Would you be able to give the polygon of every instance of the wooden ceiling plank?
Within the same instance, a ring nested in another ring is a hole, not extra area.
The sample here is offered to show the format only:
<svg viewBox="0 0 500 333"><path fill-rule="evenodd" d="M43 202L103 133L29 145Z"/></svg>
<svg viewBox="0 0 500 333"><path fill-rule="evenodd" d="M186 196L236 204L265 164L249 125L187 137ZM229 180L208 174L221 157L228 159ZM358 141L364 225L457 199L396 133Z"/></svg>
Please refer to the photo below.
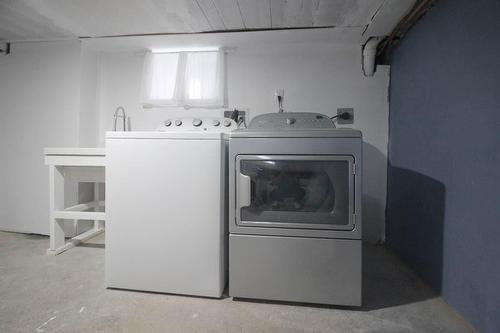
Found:
<svg viewBox="0 0 500 333"><path fill-rule="evenodd" d="M180 11L175 7L168 6L172 2L169 2L162 0L144 0L140 3L145 8L147 18L151 20L151 25L156 28L151 29L154 30L164 32L192 32L191 27L185 21L182 16Z"/></svg>
<svg viewBox="0 0 500 333"><path fill-rule="evenodd" d="M81 10L81 6L78 6L71 1L65 1L61 0L57 1L51 0L52 1L44 0L24 0L23 2L30 7L40 15L48 20L57 27L70 33L75 36L92 36L91 32L83 27L79 22L85 22L85 18L89 18L89 10L97 11L95 7L89 5L86 12ZM75 13L71 16L67 15L69 13ZM91 26L91 24L87 24L87 26Z"/></svg>
<svg viewBox="0 0 500 333"><path fill-rule="evenodd" d="M51 19L44 16L23 2L10 0L0 1L0 16L4 17L0 21L0 26L10 26L4 30L12 31L12 37L4 34L2 38L12 40L19 39L19 35L24 36L24 39L36 39L57 38L77 37L73 33L55 25ZM20 31L16 34L16 30Z"/></svg>
<svg viewBox="0 0 500 333"><path fill-rule="evenodd" d="M198 4L195 0L185 0L185 4L187 12L187 14L190 18L189 23L192 27L193 31L196 32L210 31L211 29L210 24Z"/></svg>
<svg viewBox="0 0 500 333"><path fill-rule="evenodd" d="M271 28L271 17L269 1L267 0L237 0L241 11L245 27L248 29L262 29Z"/></svg>
<svg viewBox="0 0 500 333"><path fill-rule="evenodd" d="M20 40L25 39L29 40L42 39L55 39L77 37L69 32L66 32L54 25L44 17L31 10L22 9L21 11L18 7L13 7L7 6L5 2L0 2L0 26L4 32L0 35L0 39L9 40Z"/></svg>
<svg viewBox="0 0 500 333"><path fill-rule="evenodd" d="M313 4L313 21L314 26L328 26L351 27L361 27L369 24L372 16L385 0L322 0Z"/></svg>
<svg viewBox="0 0 500 333"><path fill-rule="evenodd" d="M182 24L185 28L184 32L197 32L206 31L210 30L210 26L200 9L194 0L153 0L158 3L161 3L165 10L165 16L168 18L174 16L178 17L178 20L182 22ZM182 32L184 31L175 29L175 32Z"/></svg>
<svg viewBox="0 0 500 333"><path fill-rule="evenodd" d="M220 15L226 29L244 29L242 17L238 7L237 0L212 0Z"/></svg>
<svg viewBox="0 0 500 333"><path fill-rule="evenodd" d="M0 40L12 40L33 39L42 38L44 37L35 29L31 25L28 29L26 25L21 24L21 21L10 15L6 17L0 14Z"/></svg>
<svg viewBox="0 0 500 333"><path fill-rule="evenodd" d="M225 30L225 26L221 16L217 8L212 0L196 0L206 19L209 23L212 30Z"/></svg>
<svg viewBox="0 0 500 333"><path fill-rule="evenodd" d="M285 1L284 8L284 27L309 27L313 26L313 10L314 6L312 0L289 0Z"/></svg>
<svg viewBox="0 0 500 333"><path fill-rule="evenodd" d="M3 14L7 12L19 18L17 24L7 26L5 22L0 22L0 27L4 27L4 35L9 34L28 39L44 38L45 39L84 36L89 37L134 34L201 32L216 30L289 28L334 26L351 28L368 27L367 31L372 34L387 29L382 26L391 26L393 16L398 16L397 10L401 4L415 0L126 0L85 0L0 0L0 10ZM384 8L380 5L387 3Z"/></svg>
<svg viewBox="0 0 500 333"><path fill-rule="evenodd" d="M271 28L281 28L285 27L284 22L284 8L287 1L285 0L269 0L270 5L271 17Z"/></svg>

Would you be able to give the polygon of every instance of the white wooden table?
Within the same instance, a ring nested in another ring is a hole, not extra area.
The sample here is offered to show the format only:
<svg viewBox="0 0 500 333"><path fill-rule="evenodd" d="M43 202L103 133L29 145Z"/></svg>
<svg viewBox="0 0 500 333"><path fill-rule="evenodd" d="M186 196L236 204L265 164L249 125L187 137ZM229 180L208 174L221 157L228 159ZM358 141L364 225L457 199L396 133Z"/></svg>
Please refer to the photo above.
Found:
<svg viewBox="0 0 500 333"><path fill-rule="evenodd" d="M99 191L99 183L105 183L105 148L46 148L44 152L45 156L45 164L49 166L50 196L50 247L47 251L47 254L56 255L65 251L103 232L105 218L104 201L100 200ZM64 183L70 179L73 181L94 183L94 200L89 202L81 203L71 206L65 208L65 202ZM72 238L67 243L65 239L64 224L64 220L89 220L94 221L93 228Z"/></svg>

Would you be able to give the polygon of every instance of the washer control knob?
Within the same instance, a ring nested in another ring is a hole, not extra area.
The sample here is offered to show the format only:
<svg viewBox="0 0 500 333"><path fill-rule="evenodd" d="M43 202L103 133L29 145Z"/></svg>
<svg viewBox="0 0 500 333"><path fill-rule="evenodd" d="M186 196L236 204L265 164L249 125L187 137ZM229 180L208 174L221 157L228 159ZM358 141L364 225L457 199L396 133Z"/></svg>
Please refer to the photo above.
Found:
<svg viewBox="0 0 500 333"><path fill-rule="evenodd" d="M171 126L172 122L170 120L166 120L165 122L164 120L164 126L168 127Z"/></svg>
<svg viewBox="0 0 500 333"><path fill-rule="evenodd" d="M231 121L229 119L225 119L224 121L223 119L223 126L225 127L229 127L231 125Z"/></svg>
<svg viewBox="0 0 500 333"><path fill-rule="evenodd" d="M287 118L286 120L286 124L289 125L291 125L295 123L296 121L296 119L294 118Z"/></svg>
<svg viewBox="0 0 500 333"><path fill-rule="evenodd" d="M212 125L216 127L220 125L220 121L216 119L215 119L213 120L212 121Z"/></svg>
<svg viewBox="0 0 500 333"><path fill-rule="evenodd" d="M194 125L192 126L199 127L202 123L203 122L199 119L193 119L192 124Z"/></svg>
<svg viewBox="0 0 500 333"><path fill-rule="evenodd" d="M182 124L182 120L175 120L175 125L177 126L181 126Z"/></svg>

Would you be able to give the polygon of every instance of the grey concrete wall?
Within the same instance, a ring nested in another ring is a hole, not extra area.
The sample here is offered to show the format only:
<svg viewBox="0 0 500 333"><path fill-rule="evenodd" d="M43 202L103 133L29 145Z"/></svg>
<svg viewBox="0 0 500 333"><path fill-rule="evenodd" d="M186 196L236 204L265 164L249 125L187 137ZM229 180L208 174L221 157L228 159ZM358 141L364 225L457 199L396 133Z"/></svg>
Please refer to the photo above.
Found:
<svg viewBox="0 0 500 333"><path fill-rule="evenodd" d="M429 283L443 295L444 299L481 332L500 332L500 35L500 0L441 0L410 32L393 55L391 71L387 227L387 242Z"/></svg>

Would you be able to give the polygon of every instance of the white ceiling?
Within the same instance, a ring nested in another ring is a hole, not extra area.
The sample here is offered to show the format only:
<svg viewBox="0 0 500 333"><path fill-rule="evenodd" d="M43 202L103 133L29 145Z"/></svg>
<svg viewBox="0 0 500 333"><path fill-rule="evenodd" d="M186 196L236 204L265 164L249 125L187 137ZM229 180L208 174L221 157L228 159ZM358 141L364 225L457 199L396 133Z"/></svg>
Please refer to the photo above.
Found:
<svg viewBox="0 0 500 333"><path fill-rule="evenodd" d="M358 31L357 36L361 41L371 36L387 35L404 14L411 8L415 0L0 0L0 40L9 41L48 40L127 35L173 33L190 33L214 31L320 27L334 27Z"/></svg>

